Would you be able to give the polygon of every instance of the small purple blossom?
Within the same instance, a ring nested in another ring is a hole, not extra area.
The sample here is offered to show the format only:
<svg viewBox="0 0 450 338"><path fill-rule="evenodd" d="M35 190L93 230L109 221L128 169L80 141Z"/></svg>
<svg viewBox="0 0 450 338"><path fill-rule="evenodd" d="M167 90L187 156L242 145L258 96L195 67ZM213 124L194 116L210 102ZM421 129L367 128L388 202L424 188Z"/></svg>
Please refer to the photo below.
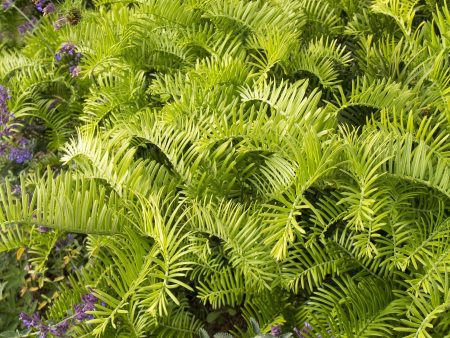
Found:
<svg viewBox="0 0 450 338"><path fill-rule="evenodd" d="M88 311L93 311L98 300L96 296L92 293L92 289L91 292L82 296L81 299L82 299L82 303L80 304L76 304L74 307L75 315L74 315L77 320L81 321L86 319L89 320L94 318L93 315L85 313Z"/></svg>
<svg viewBox="0 0 450 338"><path fill-rule="evenodd" d="M26 313L22 312L21 314L20 312L19 318L23 325L24 326L27 328L35 327L36 328L38 327L41 321L39 313L35 313L31 316L27 315Z"/></svg>
<svg viewBox="0 0 450 338"><path fill-rule="evenodd" d="M8 160L16 162L18 164L22 164L31 159L32 159L32 153L29 149L12 147L8 156Z"/></svg>
<svg viewBox="0 0 450 338"><path fill-rule="evenodd" d="M69 328L70 324L68 320L65 320L50 328L50 333L54 335L56 337L65 337L66 333Z"/></svg>
<svg viewBox="0 0 450 338"><path fill-rule="evenodd" d="M78 65L83 55L79 52L77 52L77 47L74 43L70 42L65 42L61 47L55 55L55 59L57 64L59 63L63 63L67 66L69 66L69 74L73 77L78 77L80 73L81 69Z"/></svg>
<svg viewBox="0 0 450 338"><path fill-rule="evenodd" d="M39 12L43 12L46 0L34 0L34 3L36 8Z"/></svg>
<svg viewBox="0 0 450 338"><path fill-rule="evenodd" d="M79 66L72 66L69 68L69 72L72 77L78 77L80 73L81 69Z"/></svg>
<svg viewBox="0 0 450 338"><path fill-rule="evenodd" d="M75 314L74 315L76 319L80 321L84 319L86 315L84 311L84 306L81 304L75 304L74 306L74 310Z"/></svg>
<svg viewBox="0 0 450 338"><path fill-rule="evenodd" d="M72 42L68 42L64 44L63 44L59 51L61 53L65 53L69 55L74 55L76 48L75 44L71 43Z"/></svg>
<svg viewBox="0 0 450 338"><path fill-rule="evenodd" d="M26 327L27 328L33 327L34 325L32 321L32 318L28 315L27 314L22 312L21 314L20 312L19 318L22 323L22 325Z"/></svg>
<svg viewBox="0 0 450 338"><path fill-rule="evenodd" d="M277 324L279 325L272 326L272 324L270 328L272 336L276 337L280 337L282 332L282 330L281 325Z"/></svg>
<svg viewBox="0 0 450 338"><path fill-rule="evenodd" d="M70 326L76 323L75 321L89 320L94 318L92 315L85 312L95 310L95 305L98 300L94 294L92 289L89 288L89 293L82 295L81 297L82 303L74 305L74 314L66 318L57 324L49 325L42 322L38 313L35 313L32 317L22 312L19 317L23 325L27 328L34 328L38 329L38 337L46 338L50 333L55 337L67 337L67 331L69 330Z"/></svg>
<svg viewBox="0 0 450 338"><path fill-rule="evenodd" d="M39 334L40 332L39 338L46 338L48 334L50 331L50 327L47 325L41 324L39 327Z"/></svg>
<svg viewBox="0 0 450 338"><path fill-rule="evenodd" d="M33 16L30 20L18 26L18 32L22 35L24 35L27 31L31 31L32 30L36 27L37 23L37 19L34 17Z"/></svg>
<svg viewBox="0 0 450 338"><path fill-rule="evenodd" d="M51 2L47 4L48 5L44 7L43 12L44 15L48 15L54 12L55 10L55 5Z"/></svg>
<svg viewBox="0 0 450 338"><path fill-rule="evenodd" d="M95 304L97 301L98 300L96 296L91 293L89 293L82 296L82 301L86 304Z"/></svg>
<svg viewBox="0 0 450 338"><path fill-rule="evenodd" d="M2 4L2 9L5 11L9 9L13 4L13 1L11 0L4 0Z"/></svg>

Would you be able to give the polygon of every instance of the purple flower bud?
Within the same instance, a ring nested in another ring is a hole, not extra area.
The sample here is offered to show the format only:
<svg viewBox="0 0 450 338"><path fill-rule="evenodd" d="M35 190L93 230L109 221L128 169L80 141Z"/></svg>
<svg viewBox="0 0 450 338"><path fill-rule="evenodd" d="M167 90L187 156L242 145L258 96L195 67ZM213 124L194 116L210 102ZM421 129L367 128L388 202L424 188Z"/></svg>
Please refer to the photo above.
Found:
<svg viewBox="0 0 450 338"><path fill-rule="evenodd" d="M32 319L36 326L41 320L40 315L38 312L35 312L32 317Z"/></svg>
<svg viewBox="0 0 450 338"><path fill-rule="evenodd" d="M40 12L43 12L43 8L45 5L45 0L34 0L35 5L36 9Z"/></svg>
<svg viewBox="0 0 450 338"><path fill-rule="evenodd" d="M69 68L69 72L72 77L78 77L80 73L81 69L79 66L72 66Z"/></svg>
<svg viewBox="0 0 450 338"><path fill-rule="evenodd" d="M32 322L32 318L28 315L27 314L22 312L21 314L20 312L19 318L22 323L22 325L26 327L27 328L29 328L33 326Z"/></svg>
<svg viewBox="0 0 450 338"><path fill-rule="evenodd" d="M86 315L84 310L84 306L81 304L75 304L74 307L74 312L75 319L79 320L80 321L86 318Z"/></svg>
<svg viewBox="0 0 450 338"><path fill-rule="evenodd" d="M82 55L80 52L77 52L77 47L74 43L66 42L61 47L55 56L56 61L59 62L64 58L65 64L69 69L69 74L73 77L78 77L81 71L81 69L78 65Z"/></svg>
<svg viewBox="0 0 450 338"><path fill-rule="evenodd" d="M20 164L24 163L29 160L32 159L32 153L29 149L17 148L13 148L12 147L8 156L8 160L13 161L14 161L18 164Z"/></svg>
<svg viewBox="0 0 450 338"><path fill-rule="evenodd" d="M95 305L98 300L92 293L93 292L90 288L90 293L82 295L81 300L82 298L82 304L76 304L74 307L75 314L74 315L75 319L79 320L80 321L87 319L89 320L94 318L93 315L85 313L88 311L92 311L95 309Z"/></svg>
<svg viewBox="0 0 450 338"><path fill-rule="evenodd" d="M270 330L271 328L271 333L274 337L278 337L281 336L282 330L281 325L277 324L279 325L272 326L271 324Z"/></svg>
<svg viewBox="0 0 450 338"><path fill-rule="evenodd" d="M50 328L50 333L54 335L56 337L65 337L66 335L66 333L69 328L69 321L66 319L58 324L54 327Z"/></svg>
<svg viewBox="0 0 450 338"><path fill-rule="evenodd" d="M2 7L4 11L5 11L9 9L13 4L13 1L11 0L5 0L4 2L3 0Z"/></svg>
<svg viewBox="0 0 450 338"><path fill-rule="evenodd" d="M39 325L41 320L40 321L40 317L39 313L34 313L33 316L30 316L23 312L21 314L20 312L19 318L23 325L24 326L27 328L35 327L36 329Z"/></svg>
<svg viewBox="0 0 450 338"><path fill-rule="evenodd" d="M42 324L39 327L39 333L40 333L39 337L42 338L46 338L48 334L50 331L50 330L49 326Z"/></svg>
<svg viewBox="0 0 450 338"><path fill-rule="evenodd" d="M82 301L86 304L95 304L97 301L98 300L96 296L95 296L91 293L89 293L82 296Z"/></svg>
<svg viewBox="0 0 450 338"><path fill-rule="evenodd" d="M22 35L23 35L28 31L30 31L34 29L37 23L37 19L34 17L33 16L30 20L18 26L18 32Z"/></svg>
<svg viewBox="0 0 450 338"><path fill-rule="evenodd" d="M24 35L28 29L28 28L26 24L23 24L18 26L18 31L20 35Z"/></svg>
<svg viewBox="0 0 450 338"><path fill-rule="evenodd" d="M43 14L46 15L53 13L55 10L55 6L51 1L43 10Z"/></svg>

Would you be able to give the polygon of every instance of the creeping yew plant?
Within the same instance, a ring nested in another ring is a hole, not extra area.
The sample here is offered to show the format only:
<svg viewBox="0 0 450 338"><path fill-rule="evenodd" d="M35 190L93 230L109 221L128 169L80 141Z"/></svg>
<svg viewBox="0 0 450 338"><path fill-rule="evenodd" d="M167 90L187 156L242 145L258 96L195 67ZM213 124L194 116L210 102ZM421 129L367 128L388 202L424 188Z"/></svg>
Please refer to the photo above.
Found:
<svg viewBox="0 0 450 338"><path fill-rule="evenodd" d="M0 13L0 167L3 177L0 182L0 332L3 337L318 337L450 337L450 8L446 0L148 0L4 1Z"/></svg>

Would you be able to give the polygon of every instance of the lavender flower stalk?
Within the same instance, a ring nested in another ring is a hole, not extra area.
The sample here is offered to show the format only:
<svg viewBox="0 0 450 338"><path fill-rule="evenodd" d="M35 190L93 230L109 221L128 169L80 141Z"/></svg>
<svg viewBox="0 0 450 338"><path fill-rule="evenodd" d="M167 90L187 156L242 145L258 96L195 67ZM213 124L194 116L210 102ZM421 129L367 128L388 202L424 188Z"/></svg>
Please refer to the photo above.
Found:
<svg viewBox="0 0 450 338"><path fill-rule="evenodd" d="M55 324L51 325L42 321L38 313L33 314L32 316L22 313L19 316L23 326L29 329L32 328L38 329L39 338L46 338L49 333L56 337L67 337L67 333L71 326L76 324L76 321L80 322L84 320L88 320L93 319L93 315L88 314L85 312L94 310L98 299L96 297L91 289L90 293L82 295L82 303L74 305L74 314Z"/></svg>

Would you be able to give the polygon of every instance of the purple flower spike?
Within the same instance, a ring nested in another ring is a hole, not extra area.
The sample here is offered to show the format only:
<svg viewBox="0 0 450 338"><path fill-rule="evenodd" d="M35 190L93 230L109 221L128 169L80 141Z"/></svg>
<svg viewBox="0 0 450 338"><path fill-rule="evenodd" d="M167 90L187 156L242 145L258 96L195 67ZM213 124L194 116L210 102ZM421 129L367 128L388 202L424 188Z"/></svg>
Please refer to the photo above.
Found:
<svg viewBox="0 0 450 338"><path fill-rule="evenodd" d="M279 325L272 326L271 324L271 332L272 336L276 337L280 337L282 332L281 325L277 324Z"/></svg>
<svg viewBox="0 0 450 338"><path fill-rule="evenodd" d="M79 63L81 59L82 55L80 52L77 52L77 47L74 43L70 42L65 42L61 47L57 53L55 54L55 58L57 63L62 62L67 68L68 66L69 74L73 77L78 77L81 71L81 67L79 67Z"/></svg>

